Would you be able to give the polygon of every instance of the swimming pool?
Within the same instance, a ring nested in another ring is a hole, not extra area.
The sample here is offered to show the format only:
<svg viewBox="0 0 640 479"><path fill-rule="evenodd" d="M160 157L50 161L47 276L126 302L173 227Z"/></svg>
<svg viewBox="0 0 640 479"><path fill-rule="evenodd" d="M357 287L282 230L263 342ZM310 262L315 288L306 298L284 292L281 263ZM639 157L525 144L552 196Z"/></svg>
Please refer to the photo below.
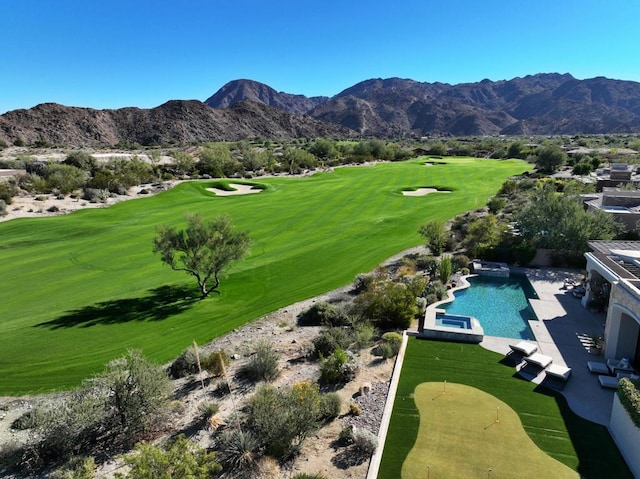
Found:
<svg viewBox="0 0 640 479"><path fill-rule="evenodd" d="M467 279L472 286L454 293L455 301L438 306L450 314L472 316L478 319L484 330L484 335L530 340L535 338L527 322L528 320L537 318L527 299L538 297L525 275L512 275L508 278L500 278L476 276Z"/></svg>

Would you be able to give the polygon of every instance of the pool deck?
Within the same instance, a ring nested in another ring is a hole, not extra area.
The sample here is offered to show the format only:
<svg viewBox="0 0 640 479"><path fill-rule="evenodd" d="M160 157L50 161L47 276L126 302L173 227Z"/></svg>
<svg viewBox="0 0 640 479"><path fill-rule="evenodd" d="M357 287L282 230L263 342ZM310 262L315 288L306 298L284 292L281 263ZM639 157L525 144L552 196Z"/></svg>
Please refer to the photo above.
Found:
<svg viewBox="0 0 640 479"><path fill-rule="evenodd" d="M587 361L605 361L604 356L590 353L589 346L589 334L602 335L604 330L605 313L592 313L582 306L580 300L571 295L571 291L564 288L564 280L578 273L569 273L564 270L548 269L533 270L527 269L526 274L540 299L531 299L530 303L540 321L529 321L540 353L553 357L553 364L567 366L573 369L570 378L563 385L558 379L549 384L557 387L567 400L570 407L579 416L605 426L609 426L613 398L616 391L600 387L597 374L591 374L587 367ZM509 345L517 341L513 339L486 336L480 346L505 355L510 351ZM543 372L531 374L530 367L523 371L521 362L516 368L521 375L539 385L546 378Z"/></svg>

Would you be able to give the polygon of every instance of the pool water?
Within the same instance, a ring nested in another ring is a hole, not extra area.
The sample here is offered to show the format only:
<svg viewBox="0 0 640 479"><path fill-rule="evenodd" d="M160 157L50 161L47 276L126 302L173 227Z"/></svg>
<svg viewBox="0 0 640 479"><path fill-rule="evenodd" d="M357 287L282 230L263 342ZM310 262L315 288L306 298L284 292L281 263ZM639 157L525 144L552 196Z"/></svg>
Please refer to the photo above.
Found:
<svg viewBox="0 0 640 479"><path fill-rule="evenodd" d="M535 338L527 322L528 320L537 318L527 299L538 297L525 275L512 275L508 278L497 278L476 276L468 279L471 286L466 289L454 292L455 300L440 306L449 314L472 316L477 318L484 330L484 335L530 340Z"/></svg>
<svg viewBox="0 0 640 479"><path fill-rule="evenodd" d="M462 316L446 314L436 314L435 324L438 326L442 326L461 329L471 329L471 318L466 316Z"/></svg>

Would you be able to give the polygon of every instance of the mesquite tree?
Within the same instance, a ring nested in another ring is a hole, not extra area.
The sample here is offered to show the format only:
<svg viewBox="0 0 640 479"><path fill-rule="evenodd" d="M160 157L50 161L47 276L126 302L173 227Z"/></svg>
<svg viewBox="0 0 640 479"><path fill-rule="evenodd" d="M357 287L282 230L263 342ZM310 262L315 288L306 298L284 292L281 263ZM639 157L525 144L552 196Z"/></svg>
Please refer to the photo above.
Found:
<svg viewBox="0 0 640 479"><path fill-rule="evenodd" d="M173 270L183 271L195 277L198 283L202 298L207 297L211 291L215 291L219 287L221 271L232 261L241 259L247 252L250 244L250 240L246 232L239 232L234 230L231 220L228 216L220 216L206 222L200 215L192 215L186 217L187 227L183 231L164 225L158 227L156 236L154 240L154 253L160 253L162 262L168 264Z"/></svg>

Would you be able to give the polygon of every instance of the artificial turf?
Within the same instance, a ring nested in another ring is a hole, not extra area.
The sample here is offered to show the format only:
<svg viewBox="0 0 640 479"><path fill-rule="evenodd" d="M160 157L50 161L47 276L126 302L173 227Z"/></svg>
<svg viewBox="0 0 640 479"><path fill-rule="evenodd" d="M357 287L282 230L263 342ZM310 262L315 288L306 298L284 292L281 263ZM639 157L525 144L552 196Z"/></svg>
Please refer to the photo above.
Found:
<svg viewBox="0 0 640 479"><path fill-rule="evenodd" d="M526 433L516 412L505 403L477 388L455 383L428 382L418 385L415 391L414 400L419 411L420 425L416 442L403 464L401 477L408 478L422 477L427 470L435 477L481 477L488 473L497 478L504 477L531 478L548 477L570 479L579 477L577 472L549 456L536 446Z"/></svg>
<svg viewBox="0 0 640 479"><path fill-rule="evenodd" d="M279 308L352 282L358 273L369 271L386 258L422 241L417 232L419 225L430 219L444 220L484 205L507 177L531 169L525 162L450 158L428 167L424 158L407 162L343 168L305 178L275 177L253 182L264 191L254 195L217 197L206 189L221 182L188 182L153 197L119 203L108 208L81 210L65 216L14 220L0 224L0 273L3 279L0 295L0 396L41 392L73 387L131 347L158 361L168 361L194 341L202 343ZM152 240L157 224L183 225L185 213L200 213L207 217L228 213L238 229L247 230L253 241L248 258L232 265L221 284L220 293L198 302L196 282L186 274L173 271L152 254ZM451 191L419 197L403 196L401 190L430 187Z"/></svg>
<svg viewBox="0 0 640 479"><path fill-rule="evenodd" d="M423 340L409 338L379 472L378 479L395 479L403 477L403 465L420 434L429 434L419 431L421 421L414 397L416 389L421 383L457 383L473 387L488 393L506 404L518 414L525 431L534 443L547 454L587 478L615 477L620 479L633 477L606 428L581 418L573 413L560 393L518 378L512 366L504 361L504 357L476 345ZM507 442L500 444L495 441L487 442L484 447L466 449L459 454L450 457L450 462L467 461L468 455L482 456L487 448L502 447L505 455L509 455L514 462L518 460L519 444ZM518 477L505 473L491 477ZM434 477L464 477L459 475L433 476Z"/></svg>

